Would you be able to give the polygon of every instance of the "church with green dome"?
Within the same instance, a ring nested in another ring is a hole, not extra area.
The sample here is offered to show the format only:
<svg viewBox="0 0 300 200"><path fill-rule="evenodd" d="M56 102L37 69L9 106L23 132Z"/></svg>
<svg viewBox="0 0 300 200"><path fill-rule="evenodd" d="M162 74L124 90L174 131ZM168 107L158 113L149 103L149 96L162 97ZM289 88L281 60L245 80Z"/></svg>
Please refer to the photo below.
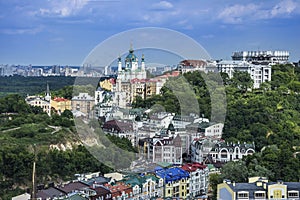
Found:
<svg viewBox="0 0 300 200"><path fill-rule="evenodd" d="M118 78L119 78L123 80L125 79L130 80L136 78L141 79L145 79L146 77L145 63L144 56L142 56L141 61L139 64L137 56L134 53L134 51L132 47L130 47L129 52L125 59L125 64L123 67L121 57L118 58Z"/></svg>
<svg viewBox="0 0 300 200"><path fill-rule="evenodd" d="M116 82L115 93L116 91L117 105L120 107L126 107L133 101L131 85L132 80L145 80L146 78L145 60L143 55L140 62L136 55L134 53L132 46L131 46L128 54L125 58L125 62L123 66L121 57L118 58L118 69Z"/></svg>

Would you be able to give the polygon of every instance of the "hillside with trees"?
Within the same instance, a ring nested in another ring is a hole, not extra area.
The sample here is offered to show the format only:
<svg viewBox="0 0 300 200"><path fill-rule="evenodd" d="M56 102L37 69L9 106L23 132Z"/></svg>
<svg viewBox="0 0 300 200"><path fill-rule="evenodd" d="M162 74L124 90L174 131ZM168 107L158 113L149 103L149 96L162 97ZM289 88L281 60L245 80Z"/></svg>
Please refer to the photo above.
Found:
<svg viewBox="0 0 300 200"><path fill-rule="evenodd" d="M31 182L33 161L36 156L37 163L37 184L47 184L53 182L59 183L74 178L74 174L79 173L85 173L99 171L102 173L112 172L112 168L101 163L98 158L92 155L90 149L85 148L74 125L74 119L71 111L65 110L60 116L52 112L51 118L38 107L33 107L27 104L22 96L15 94L10 94L0 99L0 195L0 199L11 199L11 197L22 193L31 188ZM117 146L129 152L136 152L136 148L133 148L129 140L122 139L111 136L106 136L99 128L94 132L100 136L102 142L108 143L108 148L96 148L99 152L110 157L114 157L111 152L116 152L114 159L118 160L122 163L129 163L128 158L119 156ZM93 126L91 121L89 126Z"/></svg>

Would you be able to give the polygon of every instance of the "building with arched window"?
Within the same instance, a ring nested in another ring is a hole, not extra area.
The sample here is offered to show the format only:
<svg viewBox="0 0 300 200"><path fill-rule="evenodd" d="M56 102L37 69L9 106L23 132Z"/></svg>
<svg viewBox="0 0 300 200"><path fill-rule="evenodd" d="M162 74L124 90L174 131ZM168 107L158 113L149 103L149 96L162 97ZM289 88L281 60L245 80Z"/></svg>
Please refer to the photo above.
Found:
<svg viewBox="0 0 300 200"><path fill-rule="evenodd" d="M214 162L218 161L223 162L227 162L229 161L242 159L244 156L251 155L255 152L255 147L254 143L240 143L236 144L234 143L230 143L220 142L222 143L218 143L211 149L210 156Z"/></svg>

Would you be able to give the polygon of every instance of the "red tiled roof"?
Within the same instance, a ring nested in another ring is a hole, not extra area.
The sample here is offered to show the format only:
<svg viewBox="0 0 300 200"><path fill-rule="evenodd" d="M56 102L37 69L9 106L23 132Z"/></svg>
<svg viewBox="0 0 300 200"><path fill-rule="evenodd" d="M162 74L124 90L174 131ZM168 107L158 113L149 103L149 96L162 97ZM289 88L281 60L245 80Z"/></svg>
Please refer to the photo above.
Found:
<svg viewBox="0 0 300 200"><path fill-rule="evenodd" d="M207 64L205 61L201 60L184 60L180 62L181 65L186 66L192 66L194 67L199 66L203 66Z"/></svg>
<svg viewBox="0 0 300 200"><path fill-rule="evenodd" d="M61 102L64 101L68 101L70 100L60 97L54 97L53 101Z"/></svg>
<svg viewBox="0 0 300 200"><path fill-rule="evenodd" d="M171 73L167 73L163 75L156 77L156 79L167 78L172 77L176 77L180 75L180 71L172 71Z"/></svg>
<svg viewBox="0 0 300 200"><path fill-rule="evenodd" d="M199 163L188 163L184 165L181 167L181 168L186 171L191 172L193 172L197 170L198 169L205 169L206 167L206 165L203 165Z"/></svg>
<svg viewBox="0 0 300 200"><path fill-rule="evenodd" d="M123 191L128 194L131 192L132 192L132 187L129 186L124 184L125 183L119 183L116 185L105 184L104 186L108 188L112 194L113 198L114 197L121 195Z"/></svg>

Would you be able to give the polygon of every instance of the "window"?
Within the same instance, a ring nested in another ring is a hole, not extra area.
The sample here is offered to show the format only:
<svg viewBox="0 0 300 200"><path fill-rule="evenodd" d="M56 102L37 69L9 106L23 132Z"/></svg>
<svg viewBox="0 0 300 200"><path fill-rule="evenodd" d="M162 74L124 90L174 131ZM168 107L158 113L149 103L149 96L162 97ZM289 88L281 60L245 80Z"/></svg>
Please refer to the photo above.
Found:
<svg viewBox="0 0 300 200"><path fill-rule="evenodd" d="M257 191L259 192L255 192L255 198L260 198L258 199L265 198L265 192L263 191Z"/></svg>
<svg viewBox="0 0 300 200"><path fill-rule="evenodd" d="M247 192L238 192L238 198L241 199L249 199L249 193Z"/></svg>
<svg viewBox="0 0 300 200"><path fill-rule="evenodd" d="M299 192L297 191L288 191L288 197L291 198L299 198Z"/></svg>

